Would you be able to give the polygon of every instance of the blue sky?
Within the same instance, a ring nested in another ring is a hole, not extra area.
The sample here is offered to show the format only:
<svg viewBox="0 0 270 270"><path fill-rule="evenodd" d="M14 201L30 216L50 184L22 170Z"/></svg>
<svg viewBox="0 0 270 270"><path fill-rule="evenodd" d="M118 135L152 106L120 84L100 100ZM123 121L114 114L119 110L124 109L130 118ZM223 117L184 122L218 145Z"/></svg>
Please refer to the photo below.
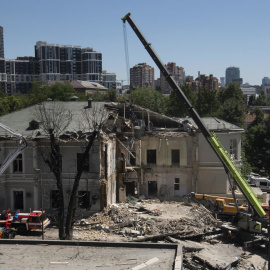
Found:
<svg viewBox="0 0 270 270"><path fill-rule="evenodd" d="M126 13L130 12L133 19L141 31L150 43L164 64L168 62L174 62L185 69L186 75L197 76L198 72L208 75L212 74L218 78L225 75L225 68L232 66L240 67L240 74L244 82L260 85L263 77L270 77L270 49L269 20L270 0L253 1L249 0L165 0L139 0L135 1L121 0L75 0L49 0L43 1L35 0L0 0L0 25L4 27L5 58L14 59L18 56L34 56L34 46L37 41L46 41L50 43L65 45L78 45L82 47L91 47L103 54L103 69L117 74L117 79L126 81L127 77L123 33L123 27L121 19ZM145 62L155 68L155 78L159 77L160 72L128 24L127 29L130 68L139 63Z"/></svg>

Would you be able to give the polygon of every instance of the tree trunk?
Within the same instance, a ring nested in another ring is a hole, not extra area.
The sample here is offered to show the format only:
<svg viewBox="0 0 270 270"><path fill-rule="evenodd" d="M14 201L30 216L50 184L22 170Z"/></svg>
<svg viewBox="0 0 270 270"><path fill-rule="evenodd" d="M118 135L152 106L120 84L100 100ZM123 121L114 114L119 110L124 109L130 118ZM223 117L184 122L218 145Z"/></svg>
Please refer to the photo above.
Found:
<svg viewBox="0 0 270 270"><path fill-rule="evenodd" d="M60 241L65 239L64 220L65 215L64 214L65 207L64 204L63 179L62 181L62 157L59 145L55 142L55 137L53 133L53 130L50 130L50 143L51 149L50 158L45 161L54 175L56 179L56 182L59 193L58 198L58 211L59 233L59 237Z"/></svg>
<svg viewBox="0 0 270 270"><path fill-rule="evenodd" d="M96 129L91 135L83 156L78 168L77 167L77 172L75 178L71 195L69 202L68 210L67 214L65 232L67 241L68 240L72 240L73 236L73 228L75 220L75 214L77 206L78 200L78 196L77 194L81 177L83 170L84 165L89 156L89 153L96 137L97 137L98 132Z"/></svg>

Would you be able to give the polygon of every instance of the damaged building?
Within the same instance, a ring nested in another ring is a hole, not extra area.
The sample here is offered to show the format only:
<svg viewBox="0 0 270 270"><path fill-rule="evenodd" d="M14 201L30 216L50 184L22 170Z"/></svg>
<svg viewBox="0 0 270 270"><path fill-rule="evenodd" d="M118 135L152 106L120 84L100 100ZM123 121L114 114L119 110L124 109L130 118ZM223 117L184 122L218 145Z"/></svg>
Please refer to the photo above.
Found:
<svg viewBox="0 0 270 270"><path fill-rule="evenodd" d="M0 210L9 209L13 211L29 211L29 209L39 209L43 206L48 215L55 215L58 207L58 191L55 178L43 158L50 146L48 136L41 128L39 120L35 118L35 108L43 104L38 104L34 106L1 117L0 122L17 132L25 137L28 144L24 151L17 156L0 177ZM116 202L116 169L115 164L116 138L111 134L106 134L101 130L90 151L87 164L84 164L78 191L78 209L77 213L80 215L96 212L103 208L107 205ZM78 164L81 159L87 142L92 131L90 127L82 129L82 115L87 112L91 115L95 117L95 121L99 122L100 113L107 118L108 114L104 115L104 103L98 101L92 106L91 102L54 102L56 107L62 106L72 113L73 117L66 129L56 140L61 143L62 162L62 173L65 204L67 207L70 196ZM0 134L0 165L12 153L17 150L18 142L13 135L5 130L1 129ZM44 102L46 110L50 110L50 102Z"/></svg>
<svg viewBox="0 0 270 270"><path fill-rule="evenodd" d="M226 195L231 192L227 176L221 163L191 119L181 119L171 118L127 102L122 103L84 102L71 101L73 102L61 102L74 116L66 131L57 138L61 140L62 154L62 171L65 199L67 205L72 188L79 161L91 130L81 130L78 119L84 111L94 115L94 107L99 109L96 114L106 111L106 118L102 129L91 150L88 162L81 177L78 194L79 200L79 214L95 212L112 203L125 201L128 195L151 197L158 197L164 200L174 200L192 192L218 194ZM39 120L34 118L32 112L35 107L41 105L37 105L1 117L0 122L26 137L28 147L15 159L0 177L0 195L1 209L21 210L38 209L43 205L48 214L58 209L57 200L58 193L54 177L41 155L49 144L48 136L41 130ZM240 165L241 159L241 135L245 130L226 122L215 118L203 118L204 123L209 129L217 134L221 142L234 159ZM18 142L9 134L1 129L0 138L0 165L4 162L5 158L17 148Z"/></svg>
<svg viewBox="0 0 270 270"><path fill-rule="evenodd" d="M116 159L117 175L117 197L118 201L125 201L126 196L131 195L143 195L147 197L157 197L167 200L175 199L188 194L193 191L200 193L222 194L225 195L231 193L228 179L222 164L205 139L198 128L190 118L181 119L171 118L138 106L125 102L127 103L108 103L104 106L113 114L107 124L107 129L116 133L117 141ZM241 135L245 130L222 120L215 118L203 118L202 120L211 132L215 132L226 149L237 164L240 165L241 157Z"/></svg>

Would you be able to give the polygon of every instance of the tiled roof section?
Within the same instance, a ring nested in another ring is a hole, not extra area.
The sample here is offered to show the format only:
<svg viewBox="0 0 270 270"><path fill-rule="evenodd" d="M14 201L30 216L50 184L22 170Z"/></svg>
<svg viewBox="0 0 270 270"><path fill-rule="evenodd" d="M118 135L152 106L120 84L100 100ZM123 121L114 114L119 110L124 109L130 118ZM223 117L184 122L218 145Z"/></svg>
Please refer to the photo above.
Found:
<svg viewBox="0 0 270 270"><path fill-rule="evenodd" d="M169 132L153 132L152 135L156 136L154 137L163 138L167 138L171 137L172 138L176 138L189 137L189 134L186 132L173 132L167 131Z"/></svg>
<svg viewBox="0 0 270 270"><path fill-rule="evenodd" d="M256 115L255 114L247 113L245 116L245 122L247 123L251 123L256 119ZM266 113L265 113L264 115L264 119L265 119L270 115Z"/></svg>
<svg viewBox="0 0 270 270"><path fill-rule="evenodd" d="M211 131L237 131L244 132L244 129L239 127L235 125L220 119L213 117L204 117L206 118L201 118L202 121L206 127L207 128ZM181 121L188 120L196 129L198 128L193 119L191 118L180 118L179 120Z"/></svg>
<svg viewBox="0 0 270 270"><path fill-rule="evenodd" d="M108 90L108 89L104 87L104 86L100 84L95 82L83 81L76 80L74 81L69 81L69 82L73 87L75 89L83 89L88 90L86 89L97 90ZM64 84L65 81L49 81L48 84L51 85L58 83Z"/></svg>
<svg viewBox="0 0 270 270"><path fill-rule="evenodd" d="M188 120L197 130L198 128L192 118L178 118L174 117L172 118L150 110L133 104L131 106L127 103L125 106L126 116L124 117L128 118L128 112L129 108L132 108L132 111L136 114L137 118L144 119L146 124L148 123L148 116L150 120L154 125L154 127L167 127L168 129L173 128L183 128L182 121ZM206 127L211 131L237 131L244 132L244 129L220 119L212 117L201 118ZM110 110L123 116L124 104L122 103L111 102L104 105Z"/></svg>
<svg viewBox="0 0 270 270"><path fill-rule="evenodd" d="M29 128L29 122L38 120L33 117L35 107L41 105L35 105L28 108L23 109L0 117L0 122L27 138L32 138L45 136L40 128L34 129ZM88 108L88 101L71 101L69 102L55 102L57 106L57 104L62 105L68 110L72 112L73 118L66 130L67 134L71 134L73 132L77 132L79 129L79 124L78 126L79 119L82 119L82 114L84 110L95 110L97 115L97 123L100 116L104 107L104 102L92 102L92 108ZM5 137L12 135L0 128L0 137ZM51 101L43 103L47 106ZM91 130L86 131L91 133Z"/></svg>

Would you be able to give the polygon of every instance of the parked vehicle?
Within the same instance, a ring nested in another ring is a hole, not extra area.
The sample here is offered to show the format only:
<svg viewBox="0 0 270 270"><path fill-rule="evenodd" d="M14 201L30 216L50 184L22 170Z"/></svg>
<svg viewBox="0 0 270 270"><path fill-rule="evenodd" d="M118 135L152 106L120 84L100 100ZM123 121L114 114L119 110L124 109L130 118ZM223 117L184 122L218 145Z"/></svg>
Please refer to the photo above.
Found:
<svg viewBox="0 0 270 270"><path fill-rule="evenodd" d="M18 234L22 234L33 229L41 230L44 229L49 226L50 222L50 221L45 215L45 211L42 211L36 210L29 213L17 213L13 215L10 213L10 209L3 212L1 213L0 218L0 226L5 228L9 228L16 229Z"/></svg>
<svg viewBox="0 0 270 270"><path fill-rule="evenodd" d="M262 191L266 192L270 192L270 180L266 178L259 176L260 177L251 175L248 180L248 182L249 182L251 186L259 187Z"/></svg>

